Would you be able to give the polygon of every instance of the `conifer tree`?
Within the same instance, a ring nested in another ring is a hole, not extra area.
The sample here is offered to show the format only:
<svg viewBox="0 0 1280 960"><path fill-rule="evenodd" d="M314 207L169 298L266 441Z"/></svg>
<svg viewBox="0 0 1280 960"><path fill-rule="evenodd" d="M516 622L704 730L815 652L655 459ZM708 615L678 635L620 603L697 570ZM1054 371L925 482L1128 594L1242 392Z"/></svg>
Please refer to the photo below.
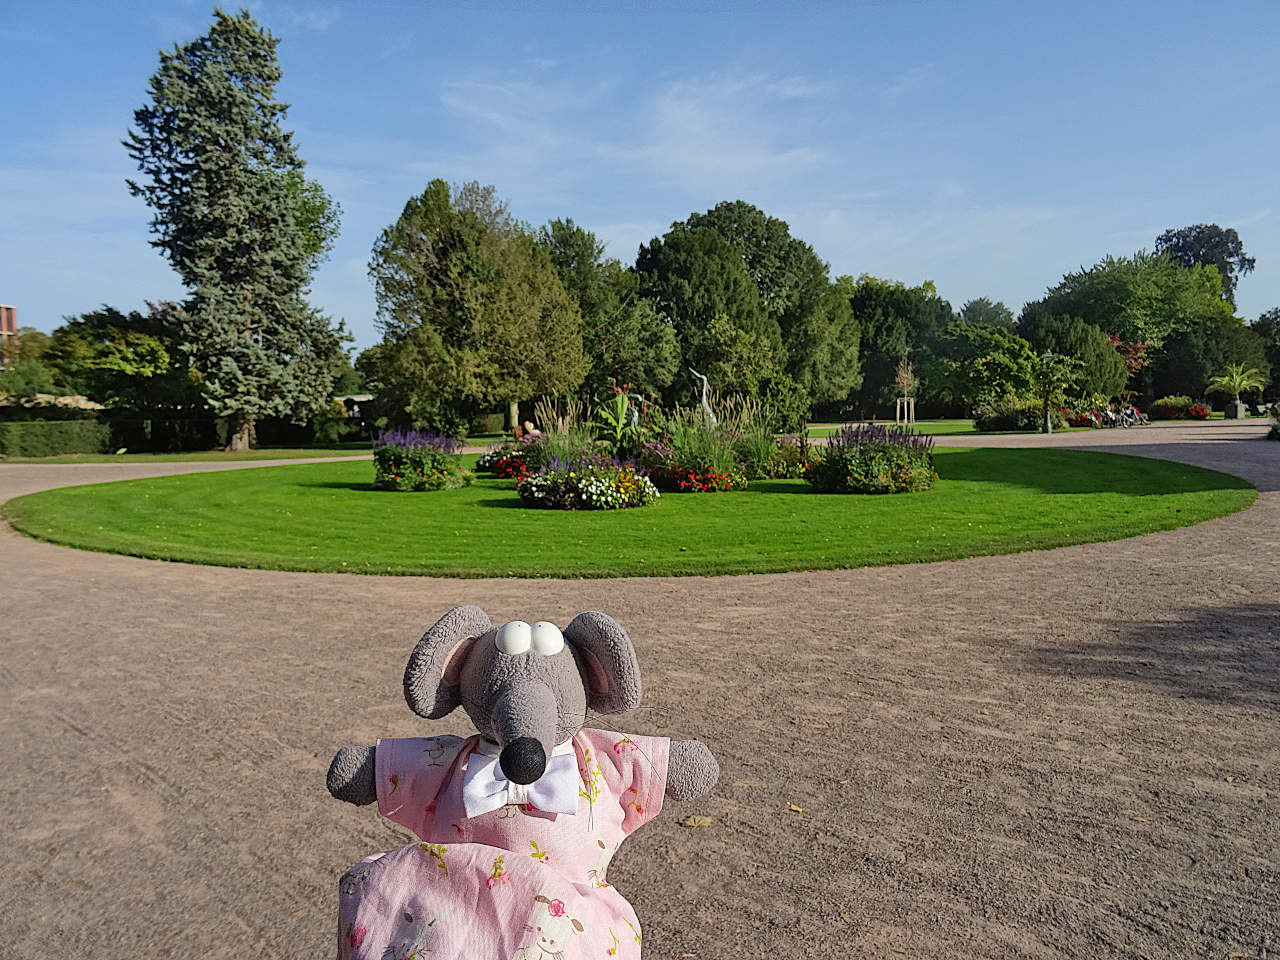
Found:
<svg viewBox="0 0 1280 960"><path fill-rule="evenodd" d="M160 55L160 68L149 82L149 103L137 110L125 145L146 180L127 183L152 209L153 246L160 248L190 292L177 318L180 345L199 380L207 407L232 423L227 449L246 449L255 419L271 416L302 420L326 403L345 334L305 301L311 270L336 230L336 206L302 176L304 164L283 124L288 106L276 99L275 88L282 75L275 52L279 41L243 10L234 15L218 10L208 34Z"/></svg>

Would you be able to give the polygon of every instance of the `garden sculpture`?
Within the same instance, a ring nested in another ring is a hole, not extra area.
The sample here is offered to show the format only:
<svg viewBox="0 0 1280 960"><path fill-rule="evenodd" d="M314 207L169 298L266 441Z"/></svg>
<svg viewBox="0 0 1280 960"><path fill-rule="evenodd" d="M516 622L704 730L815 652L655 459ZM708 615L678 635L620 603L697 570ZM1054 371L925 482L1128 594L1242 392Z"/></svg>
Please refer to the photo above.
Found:
<svg viewBox="0 0 1280 960"><path fill-rule="evenodd" d="M717 425L717 419L714 415L708 401L709 383L708 378L704 375L689 367L692 374L701 381L702 385L700 401L701 408L707 423L713 427Z"/></svg>
<svg viewBox="0 0 1280 960"><path fill-rule="evenodd" d="M626 631L610 617L598 612L581 613L561 632L553 623L513 621L496 628L477 606L458 606L444 615L416 644L403 677L408 707L427 719L440 719L461 704L479 734L379 740L376 746L343 746L329 768L327 786L333 797L360 805L377 802L380 813L416 833L420 841L362 860L343 876L339 886L339 958L441 960L565 960L587 956L640 957L640 928L633 908L606 880L608 864L625 837L659 813L664 797L686 801L703 795L715 785L719 772L715 758L701 741L626 735L583 727L589 711L607 715L633 709L640 703L641 683L636 654Z"/></svg>

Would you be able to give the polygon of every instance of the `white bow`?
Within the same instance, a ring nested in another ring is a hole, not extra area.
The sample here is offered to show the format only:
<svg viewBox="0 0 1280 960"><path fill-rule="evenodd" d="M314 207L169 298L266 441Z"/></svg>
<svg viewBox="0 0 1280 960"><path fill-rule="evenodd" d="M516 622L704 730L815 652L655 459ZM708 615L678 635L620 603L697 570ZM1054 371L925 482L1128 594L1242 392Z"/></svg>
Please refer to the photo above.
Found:
<svg viewBox="0 0 1280 960"><path fill-rule="evenodd" d="M468 818L473 818L509 804L530 804L542 811L576 815L580 782L575 754L570 742L556 746L543 774L537 781L527 785L518 784L509 780L500 767L498 754L489 751L498 749L482 741L468 758L462 789L465 811Z"/></svg>

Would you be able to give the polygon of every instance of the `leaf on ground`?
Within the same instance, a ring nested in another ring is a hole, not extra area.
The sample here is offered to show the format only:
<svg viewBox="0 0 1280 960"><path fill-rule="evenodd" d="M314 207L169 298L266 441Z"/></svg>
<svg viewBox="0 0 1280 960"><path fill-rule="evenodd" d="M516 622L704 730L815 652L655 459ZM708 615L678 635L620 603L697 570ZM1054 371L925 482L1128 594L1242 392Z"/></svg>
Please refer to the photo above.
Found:
<svg viewBox="0 0 1280 960"><path fill-rule="evenodd" d="M789 804L789 811L796 813L803 813L804 809L792 803L793 804Z"/></svg>
<svg viewBox="0 0 1280 960"><path fill-rule="evenodd" d="M713 822L713 818L708 816L700 816L690 815L678 821L678 825L688 828L700 828L710 826Z"/></svg>
<svg viewBox="0 0 1280 960"><path fill-rule="evenodd" d="M1149 823L1151 822L1148 818L1140 817L1135 816L1132 819L1137 822L1144 823Z"/></svg>

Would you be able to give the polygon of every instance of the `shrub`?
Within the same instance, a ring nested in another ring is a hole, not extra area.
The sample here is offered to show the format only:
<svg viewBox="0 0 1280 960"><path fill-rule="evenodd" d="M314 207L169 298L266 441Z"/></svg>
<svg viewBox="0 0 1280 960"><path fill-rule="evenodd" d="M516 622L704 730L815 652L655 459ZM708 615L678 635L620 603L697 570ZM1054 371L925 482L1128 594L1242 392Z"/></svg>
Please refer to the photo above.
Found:
<svg viewBox="0 0 1280 960"><path fill-rule="evenodd" d="M1208 420L1211 415L1211 411L1207 406L1200 404L1193 404L1187 411L1186 418L1198 420Z"/></svg>
<svg viewBox="0 0 1280 960"><path fill-rule="evenodd" d="M1043 410L1040 402L1011 397L1007 397L1001 400L979 405L974 412L975 427L980 431L1037 431L1043 428ZM1066 425L1066 421L1059 409L1051 408L1050 413L1053 429L1061 429Z"/></svg>
<svg viewBox="0 0 1280 960"><path fill-rule="evenodd" d="M404 492L450 489L468 485L475 479L471 473L462 469L454 455L462 448L459 441L441 434L418 431L405 432L391 431L382 433L375 442L374 456L375 468L374 488Z"/></svg>
<svg viewBox="0 0 1280 960"><path fill-rule="evenodd" d="M1153 403L1150 413L1152 419L1166 420L1186 418L1194 404L1190 397L1177 395L1160 398Z"/></svg>
<svg viewBox="0 0 1280 960"><path fill-rule="evenodd" d="M1068 426L1080 428L1085 427L1095 428L1101 426L1101 419L1098 412L1092 409L1082 410L1063 411Z"/></svg>
<svg viewBox="0 0 1280 960"><path fill-rule="evenodd" d="M503 433L505 424L505 415L501 412L476 416L469 422L469 435L490 435Z"/></svg>
<svg viewBox="0 0 1280 960"><path fill-rule="evenodd" d="M111 430L107 424L89 420L0 422L0 455L15 457L30 457L35 458L77 453L102 453L110 450Z"/></svg>
<svg viewBox="0 0 1280 960"><path fill-rule="evenodd" d="M860 427L846 425L830 436L825 453L811 461L807 475L809 481L818 491L834 493L891 493L916 492L929 489L937 478L932 455L933 437L916 434L909 430L868 424Z"/></svg>
<svg viewBox="0 0 1280 960"><path fill-rule="evenodd" d="M554 509L583 510L626 509L651 504L659 498L660 494L643 470L631 462L585 460L567 461L553 460L544 465L538 472L518 482L517 490L520 497L527 505Z"/></svg>
<svg viewBox="0 0 1280 960"><path fill-rule="evenodd" d="M780 374L762 384L761 394L765 418L771 432L804 432L807 426L812 404L808 390L786 374Z"/></svg>
<svg viewBox="0 0 1280 960"><path fill-rule="evenodd" d="M1273 403L1271 410L1271 414L1273 421L1268 436L1272 440L1280 441L1280 401Z"/></svg>

